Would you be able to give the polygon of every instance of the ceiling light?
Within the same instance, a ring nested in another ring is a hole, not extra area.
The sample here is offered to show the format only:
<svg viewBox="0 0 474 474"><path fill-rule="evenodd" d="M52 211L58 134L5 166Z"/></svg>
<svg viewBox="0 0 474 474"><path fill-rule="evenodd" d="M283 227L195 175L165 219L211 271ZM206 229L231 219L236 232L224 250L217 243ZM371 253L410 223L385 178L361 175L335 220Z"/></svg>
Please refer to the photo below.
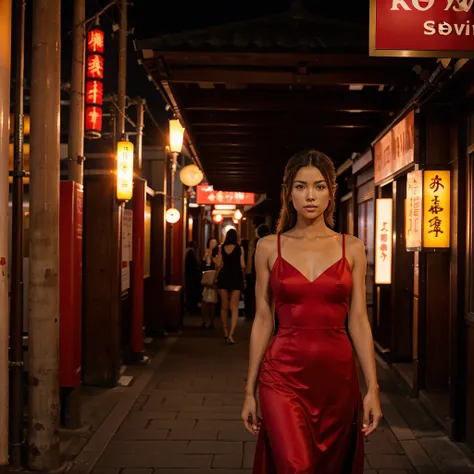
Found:
<svg viewBox="0 0 474 474"><path fill-rule="evenodd" d="M349 86L349 90L356 91L358 91L363 90L364 86L363 84L350 84Z"/></svg>

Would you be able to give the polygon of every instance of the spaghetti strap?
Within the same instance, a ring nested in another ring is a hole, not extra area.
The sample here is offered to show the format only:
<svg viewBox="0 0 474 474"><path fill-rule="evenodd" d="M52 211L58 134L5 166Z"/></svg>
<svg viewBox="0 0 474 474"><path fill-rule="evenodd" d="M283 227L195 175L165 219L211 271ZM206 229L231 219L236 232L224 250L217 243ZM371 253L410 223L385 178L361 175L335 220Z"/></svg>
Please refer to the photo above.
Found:
<svg viewBox="0 0 474 474"><path fill-rule="evenodd" d="M279 232L277 235L277 243L278 255L278 259L281 259L281 237L280 239L281 234Z"/></svg>
<svg viewBox="0 0 474 474"><path fill-rule="evenodd" d="M342 247L343 257L342 255L343 261L346 257L345 246L345 234L342 234Z"/></svg>

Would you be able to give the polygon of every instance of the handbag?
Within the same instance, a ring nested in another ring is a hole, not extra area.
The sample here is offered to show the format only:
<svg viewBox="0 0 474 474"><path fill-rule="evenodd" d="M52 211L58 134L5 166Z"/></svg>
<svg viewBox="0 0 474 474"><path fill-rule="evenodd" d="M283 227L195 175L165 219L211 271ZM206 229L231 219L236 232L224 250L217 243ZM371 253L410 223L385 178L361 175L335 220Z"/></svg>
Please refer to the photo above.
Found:
<svg viewBox="0 0 474 474"><path fill-rule="evenodd" d="M203 291L203 301L207 303L217 303L218 299L217 290L211 287L205 287Z"/></svg>
<svg viewBox="0 0 474 474"><path fill-rule="evenodd" d="M202 272L201 285L202 285L206 287L213 287L216 275L216 271L214 270L207 270Z"/></svg>

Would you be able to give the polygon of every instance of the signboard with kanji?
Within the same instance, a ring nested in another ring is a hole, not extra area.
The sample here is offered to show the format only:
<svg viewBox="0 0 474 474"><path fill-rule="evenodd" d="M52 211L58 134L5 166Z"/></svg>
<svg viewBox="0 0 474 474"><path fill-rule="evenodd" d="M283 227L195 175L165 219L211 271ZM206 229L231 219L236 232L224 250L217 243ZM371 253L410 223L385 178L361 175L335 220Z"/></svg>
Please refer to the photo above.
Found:
<svg viewBox="0 0 474 474"><path fill-rule="evenodd" d="M392 199L388 198L376 199L376 221L375 256L375 284L391 284L392 268Z"/></svg>
<svg viewBox="0 0 474 474"><path fill-rule="evenodd" d="M196 203L199 204L209 205L222 204L247 205L255 205L255 194L246 192L224 191L215 191L212 186L205 184L203 185L198 185L196 195Z"/></svg>
<svg viewBox="0 0 474 474"><path fill-rule="evenodd" d="M450 171L432 170L425 170L423 178L423 249L441 249L450 247Z"/></svg>
<svg viewBox="0 0 474 474"><path fill-rule="evenodd" d="M91 139L101 138L102 128L103 81L104 75L104 32L96 27L88 32L87 43L86 85L85 98L85 137Z"/></svg>
<svg viewBox="0 0 474 474"><path fill-rule="evenodd" d="M407 174L407 187L405 231L406 246L407 250L419 250L422 246L422 221L423 211L422 207L423 199L423 170L418 170Z"/></svg>
<svg viewBox="0 0 474 474"><path fill-rule="evenodd" d="M398 123L374 145L374 182L376 186L407 166L414 162L414 138L415 126L414 113L412 110L407 116Z"/></svg>

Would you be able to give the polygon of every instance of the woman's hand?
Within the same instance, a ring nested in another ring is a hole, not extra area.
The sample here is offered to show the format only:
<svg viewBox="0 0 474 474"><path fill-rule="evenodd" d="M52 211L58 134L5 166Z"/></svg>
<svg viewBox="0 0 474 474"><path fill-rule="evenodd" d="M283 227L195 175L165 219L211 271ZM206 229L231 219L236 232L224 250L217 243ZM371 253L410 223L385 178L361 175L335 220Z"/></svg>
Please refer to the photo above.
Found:
<svg viewBox="0 0 474 474"><path fill-rule="evenodd" d="M369 390L364 399L363 404L363 423L362 432L367 436L374 432L378 425L382 417L382 413L380 405L379 394L378 387L377 389Z"/></svg>
<svg viewBox="0 0 474 474"><path fill-rule="evenodd" d="M253 435L257 435L260 428L260 421L257 417L257 403L256 399L254 395L248 394L245 398L241 414L242 419L246 430Z"/></svg>

